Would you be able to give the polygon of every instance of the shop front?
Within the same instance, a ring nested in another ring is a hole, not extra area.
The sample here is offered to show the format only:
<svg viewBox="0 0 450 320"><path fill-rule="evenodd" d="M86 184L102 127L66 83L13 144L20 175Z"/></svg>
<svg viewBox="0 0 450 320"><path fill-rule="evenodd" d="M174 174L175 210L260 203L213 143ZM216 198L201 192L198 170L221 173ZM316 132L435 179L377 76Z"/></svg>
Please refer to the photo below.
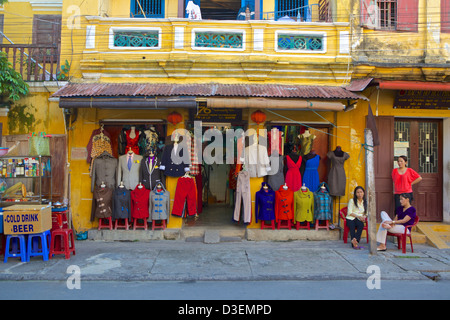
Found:
<svg viewBox="0 0 450 320"><path fill-rule="evenodd" d="M66 110L71 128L68 139L71 168L70 178L73 225L77 233L98 229L100 223L117 234L126 237L147 228L149 238L153 238L152 228L165 228L164 238L180 238L179 230L200 227L260 229L262 224L282 229L310 228L314 233L316 220L329 229L338 224L338 211L348 202L349 190L364 181L363 170L349 171L353 147L350 139L338 140L337 114L343 114L348 102L361 100L361 96L337 87L322 87L319 94L306 86L238 85L167 85L69 84L53 95L59 98L60 107ZM293 200L294 192L302 193L302 186L313 202L315 192L323 191L327 205L320 214L314 215L313 207L307 208L308 214L296 214ZM265 215L262 209L266 203L260 203L256 194L266 192L278 197L273 199L274 210ZM344 174L329 174L338 169ZM179 156L182 161L176 161L173 155ZM290 208L282 205L289 202ZM109 216L112 223L109 228Z"/></svg>

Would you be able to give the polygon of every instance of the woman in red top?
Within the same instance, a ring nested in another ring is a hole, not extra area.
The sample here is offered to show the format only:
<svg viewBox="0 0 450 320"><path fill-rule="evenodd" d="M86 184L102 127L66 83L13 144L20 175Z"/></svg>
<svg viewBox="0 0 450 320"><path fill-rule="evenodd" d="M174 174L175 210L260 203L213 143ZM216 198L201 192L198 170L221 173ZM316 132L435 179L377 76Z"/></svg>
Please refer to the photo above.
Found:
<svg viewBox="0 0 450 320"><path fill-rule="evenodd" d="M412 185L419 183L423 179L417 172L412 169L407 167L407 156L399 156L397 162L399 167L392 170L392 177L394 185L394 192L395 208L401 207L400 200L400 194L406 193L411 195L410 200L411 202L413 199L413 194Z"/></svg>

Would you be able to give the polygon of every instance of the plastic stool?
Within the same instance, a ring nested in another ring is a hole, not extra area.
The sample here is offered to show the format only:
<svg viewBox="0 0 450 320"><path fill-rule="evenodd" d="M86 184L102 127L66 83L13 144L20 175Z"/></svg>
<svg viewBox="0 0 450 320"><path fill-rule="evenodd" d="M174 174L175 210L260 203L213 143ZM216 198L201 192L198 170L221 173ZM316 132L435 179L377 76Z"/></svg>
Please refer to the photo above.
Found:
<svg viewBox="0 0 450 320"><path fill-rule="evenodd" d="M105 229L113 230L112 219L113 218L110 217L106 218L99 218L99 221L98 230ZM105 220L109 221L107 223L103 223L104 219Z"/></svg>
<svg viewBox="0 0 450 320"><path fill-rule="evenodd" d="M140 228L146 230L148 229L147 220L142 218L143 222L142 224L138 224L138 220L140 219L134 219L133 226L133 230L137 230L135 229Z"/></svg>
<svg viewBox="0 0 450 320"><path fill-rule="evenodd" d="M270 223L271 224L266 224L266 221L262 220L261 223L261 229L270 229L275 230L275 221L273 220L269 221Z"/></svg>
<svg viewBox="0 0 450 320"><path fill-rule="evenodd" d="M166 220L161 220L161 223L160 224L156 224L155 220L153 220L152 223L152 230L159 229L165 230L166 226Z"/></svg>
<svg viewBox="0 0 450 320"><path fill-rule="evenodd" d="M30 257L35 256L43 256L43 261L48 261L49 255L49 251L51 240L51 234L49 230L41 233L31 234L28 235L27 258L28 261L30 261ZM39 249L39 238L41 241L41 245Z"/></svg>
<svg viewBox="0 0 450 320"><path fill-rule="evenodd" d="M55 254L65 254L65 259L69 259L72 252L75 256L75 247L73 229L58 229L51 232L51 243L49 256L50 260ZM57 243L61 244L60 245L60 249L55 248ZM56 241L58 238L59 242Z"/></svg>
<svg viewBox="0 0 450 320"><path fill-rule="evenodd" d="M27 262L26 244L26 240L25 235L7 235L6 240L4 258L4 263L7 263L8 258L11 257L20 257L22 262ZM12 251L12 253L10 249L11 244L13 246Z"/></svg>
<svg viewBox="0 0 450 320"><path fill-rule="evenodd" d="M278 223L277 229L279 230L281 228L286 228L290 230L291 230L291 220L280 220ZM282 221L283 222L285 221L287 222L285 226L282 225Z"/></svg>
<svg viewBox="0 0 450 320"><path fill-rule="evenodd" d="M129 225L128 218L124 218L126 219L116 219L115 221L115 225L114 229L116 230L120 229L124 229L129 230ZM118 222L123 221L124 221L124 224L121 224Z"/></svg>
<svg viewBox="0 0 450 320"><path fill-rule="evenodd" d="M307 221L299 222L298 220L296 223L296 230L303 229L311 230L310 229L310 223ZM303 225L302 223L307 223Z"/></svg>
<svg viewBox="0 0 450 320"><path fill-rule="evenodd" d="M325 225L321 225L319 220L316 220L315 226L315 230L322 229L320 228L329 230L329 220L325 220Z"/></svg>

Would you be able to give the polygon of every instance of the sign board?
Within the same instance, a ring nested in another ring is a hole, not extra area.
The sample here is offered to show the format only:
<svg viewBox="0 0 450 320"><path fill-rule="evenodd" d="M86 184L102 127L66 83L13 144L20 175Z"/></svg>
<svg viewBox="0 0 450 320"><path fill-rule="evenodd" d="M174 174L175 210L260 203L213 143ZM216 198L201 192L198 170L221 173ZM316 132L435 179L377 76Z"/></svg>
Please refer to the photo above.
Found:
<svg viewBox="0 0 450 320"><path fill-rule="evenodd" d="M398 90L394 102L394 108L401 109L415 109L446 110L450 110L450 91L431 91L409 90Z"/></svg>
<svg viewBox="0 0 450 320"><path fill-rule="evenodd" d="M190 120L193 121L216 122L242 122L242 109L234 108L211 108L207 106L206 102L199 102L198 109L190 109Z"/></svg>
<svg viewBox="0 0 450 320"><path fill-rule="evenodd" d="M4 234L27 234L40 233L51 229L52 225L52 217L51 206L37 205L14 205L9 207L3 208L3 214Z"/></svg>

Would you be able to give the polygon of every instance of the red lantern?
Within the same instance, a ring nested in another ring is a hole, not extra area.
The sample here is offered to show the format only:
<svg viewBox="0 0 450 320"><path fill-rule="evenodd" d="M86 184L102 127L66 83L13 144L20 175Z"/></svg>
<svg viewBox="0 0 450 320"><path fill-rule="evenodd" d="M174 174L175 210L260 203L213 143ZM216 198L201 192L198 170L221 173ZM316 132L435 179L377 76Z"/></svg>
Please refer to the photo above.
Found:
<svg viewBox="0 0 450 320"><path fill-rule="evenodd" d="M174 125L176 125L182 121L182 115L177 112L173 112L169 114L167 120Z"/></svg>
<svg viewBox="0 0 450 320"><path fill-rule="evenodd" d="M251 114L251 117L252 121L253 121L259 125L261 123L265 122L266 118L266 114L259 110L257 110Z"/></svg>

